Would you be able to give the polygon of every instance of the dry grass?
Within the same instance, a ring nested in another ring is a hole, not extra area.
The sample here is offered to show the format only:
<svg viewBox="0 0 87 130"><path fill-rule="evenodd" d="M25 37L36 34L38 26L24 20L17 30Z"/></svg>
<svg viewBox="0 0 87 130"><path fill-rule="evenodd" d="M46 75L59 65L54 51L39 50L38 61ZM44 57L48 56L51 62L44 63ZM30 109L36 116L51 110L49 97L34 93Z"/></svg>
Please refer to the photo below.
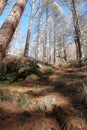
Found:
<svg viewBox="0 0 87 130"><path fill-rule="evenodd" d="M32 74L28 76L27 76L25 80L25 81L29 82L30 81L38 81L40 79L37 75L33 74Z"/></svg>
<svg viewBox="0 0 87 130"><path fill-rule="evenodd" d="M65 89L67 91L71 93L76 94L80 93L84 91L84 87L82 81L81 81L77 79L73 80L75 81L70 81L67 85Z"/></svg>
<svg viewBox="0 0 87 130"><path fill-rule="evenodd" d="M53 64L54 67L61 68L65 68L67 64L61 61L55 64Z"/></svg>
<svg viewBox="0 0 87 130"><path fill-rule="evenodd" d="M58 80L58 75L57 74L55 75L56 74L49 76L49 81L54 82Z"/></svg>
<svg viewBox="0 0 87 130"><path fill-rule="evenodd" d="M73 116L69 117L64 123L63 126L63 130L87 130L87 125L85 121L85 120L82 119L78 117L71 117Z"/></svg>
<svg viewBox="0 0 87 130"><path fill-rule="evenodd" d="M71 68L78 68L82 66L78 63L80 62L74 61L69 62L66 66L66 67Z"/></svg>
<svg viewBox="0 0 87 130"><path fill-rule="evenodd" d="M19 83L11 84L7 83L9 82L0 82L0 98L1 102L0 103L1 107L1 111L2 113L2 109L9 112L10 114L13 113L16 115L18 113L25 111L29 112L32 117L34 114L33 121L29 116L28 126L26 127L20 126L19 130L20 129L27 130L27 129L32 130L55 130L60 130L60 127L55 124L54 122L55 118L60 124L62 130L87 130L87 127L86 122L83 118L78 115L81 115L81 113L86 120L85 115L84 113L83 115L83 111L80 111L84 108L82 106L84 103L86 107L87 105L87 80L86 76L87 74L87 70L84 69L84 73L81 69L78 69L79 65L75 62L71 62L67 64L65 64L61 63L57 64L52 67L48 66L44 67L37 72L37 70L34 74L34 72L26 78L25 77L25 81L20 81ZM25 64L30 61L32 60L30 66L34 65L32 64L34 60L32 59L27 58L23 57L9 57L4 60L4 63L19 61L17 62L20 66L21 63ZM55 114L48 118L47 116L45 119L45 124L41 123L43 118L35 120L35 114L40 115L44 114L46 116L46 112L47 113ZM36 63L33 67L34 71L36 67ZM53 120L49 121L52 117ZM77 103L77 106L75 106L75 103ZM46 125L47 122L50 125ZM53 126L54 124L55 126L54 128ZM52 126L52 121L53 123L53 125ZM84 110L85 112L85 107ZM30 123L31 120L31 125ZM4 128L7 126L3 127Z"/></svg>
<svg viewBox="0 0 87 130"><path fill-rule="evenodd" d="M52 74L53 74L53 70L52 67L47 67L43 68L43 73L44 75L48 75L48 76Z"/></svg>

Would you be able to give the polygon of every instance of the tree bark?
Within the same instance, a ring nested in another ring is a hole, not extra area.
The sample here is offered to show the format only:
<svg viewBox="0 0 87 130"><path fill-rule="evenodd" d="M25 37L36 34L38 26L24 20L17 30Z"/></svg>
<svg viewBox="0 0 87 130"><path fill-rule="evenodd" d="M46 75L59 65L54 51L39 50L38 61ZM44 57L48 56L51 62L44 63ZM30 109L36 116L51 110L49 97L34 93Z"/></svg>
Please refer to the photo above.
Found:
<svg viewBox="0 0 87 130"><path fill-rule="evenodd" d="M39 15L38 25L37 38L37 42L36 53L37 51L36 55L36 59L39 60L39 50L41 38L40 39L41 28L40 27L42 23L42 10L40 10Z"/></svg>
<svg viewBox="0 0 87 130"><path fill-rule="evenodd" d="M43 61L46 62L47 62L47 46L46 48L47 44L47 34L48 22L48 3L47 1L46 14L46 19L45 32L45 37L43 47Z"/></svg>
<svg viewBox="0 0 87 130"><path fill-rule="evenodd" d="M6 20L3 24L0 30L0 60L2 60L3 55L9 44L13 35L18 24L24 9L26 4L28 0L17 0L16 4L14 5L12 10Z"/></svg>
<svg viewBox="0 0 87 130"><path fill-rule="evenodd" d="M34 14L34 10L35 0L32 1L31 12L29 21L28 30L26 41L24 53L24 56L28 56L29 52L30 40L31 32L33 19Z"/></svg>
<svg viewBox="0 0 87 130"><path fill-rule="evenodd" d="M53 59L53 63L56 63L56 22L54 17L54 50Z"/></svg>
<svg viewBox="0 0 87 130"><path fill-rule="evenodd" d="M63 55L62 53L64 61L66 62L67 61L66 48L64 38L63 31L61 34L61 41L63 52L62 51Z"/></svg>
<svg viewBox="0 0 87 130"><path fill-rule="evenodd" d="M0 0L0 15L1 15L8 1L9 0Z"/></svg>
<svg viewBox="0 0 87 130"><path fill-rule="evenodd" d="M77 53L76 51L77 55L77 60L81 60L82 55L81 48L80 34L80 30L78 20L78 18L75 5L75 1L73 0L71 0L71 7L73 18L73 22L75 30L75 41L76 49Z"/></svg>

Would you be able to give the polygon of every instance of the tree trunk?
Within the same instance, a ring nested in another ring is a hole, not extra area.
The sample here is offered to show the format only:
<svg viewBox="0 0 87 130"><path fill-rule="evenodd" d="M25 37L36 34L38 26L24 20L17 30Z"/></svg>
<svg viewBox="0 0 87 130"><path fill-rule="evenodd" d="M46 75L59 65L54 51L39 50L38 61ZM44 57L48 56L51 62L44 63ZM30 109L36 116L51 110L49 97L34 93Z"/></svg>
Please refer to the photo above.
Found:
<svg viewBox="0 0 87 130"><path fill-rule="evenodd" d="M50 27L49 38L49 63L51 63L52 59L51 53L52 47L52 31Z"/></svg>
<svg viewBox="0 0 87 130"><path fill-rule="evenodd" d="M82 55L81 48L80 35L80 30L79 26L78 19L76 11L75 2L74 0L71 0L71 7L73 18L73 22L75 30L75 41L77 54L77 60L79 60L80 62Z"/></svg>
<svg viewBox="0 0 87 130"><path fill-rule="evenodd" d="M1 15L8 1L9 0L0 0L0 15Z"/></svg>
<svg viewBox="0 0 87 130"><path fill-rule="evenodd" d="M32 1L31 12L29 22L28 31L26 41L24 53L24 56L28 56L30 43L30 38L31 32L32 24L34 13L34 9L35 1L34 0Z"/></svg>
<svg viewBox="0 0 87 130"><path fill-rule="evenodd" d="M39 15L38 25L37 38L37 46L36 51L37 49L36 53L37 51L36 55L36 59L39 60L39 51L40 43L41 37L40 39L41 28L40 27L42 23L42 10L40 10Z"/></svg>
<svg viewBox="0 0 87 130"><path fill-rule="evenodd" d="M63 55L62 53L64 61L66 62L67 61L66 48L64 38L63 32L62 31L61 37L61 41L63 52L62 51Z"/></svg>
<svg viewBox="0 0 87 130"><path fill-rule="evenodd" d="M46 48L47 42L47 33L48 21L48 4L47 2L46 13L46 19L45 32L45 38L43 48L43 61L46 62L47 62L47 46Z"/></svg>
<svg viewBox="0 0 87 130"><path fill-rule="evenodd" d="M0 30L0 60L2 60L3 55L9 44L13 35L18 24L24 9L27 2L27 0L20 0L22 1L18 0L17 1L15 5L14 5L12 10L6 20L3 24Z"/></svg>
<svg viewBox="0 0 87 130"><path fill-rule="evenodd" d="M53 59L53 63L56 63L56 22L54 17L54 50Z"/></svg>

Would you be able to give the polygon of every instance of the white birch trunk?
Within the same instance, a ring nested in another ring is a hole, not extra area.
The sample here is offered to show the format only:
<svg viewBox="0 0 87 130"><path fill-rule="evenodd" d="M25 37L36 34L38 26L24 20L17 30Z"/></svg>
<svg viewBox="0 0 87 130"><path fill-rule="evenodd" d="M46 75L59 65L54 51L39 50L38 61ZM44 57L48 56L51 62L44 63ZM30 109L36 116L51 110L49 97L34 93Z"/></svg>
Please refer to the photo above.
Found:
<svg viewBox="0 0 87 130"><path fill-rule="evenodd" d="M28 30L26 41L24 53L24 56L28 56L29 52L30 41L31 33L32 25L34 13L35 0L32 1L31 12L29 21Z"/></svg>

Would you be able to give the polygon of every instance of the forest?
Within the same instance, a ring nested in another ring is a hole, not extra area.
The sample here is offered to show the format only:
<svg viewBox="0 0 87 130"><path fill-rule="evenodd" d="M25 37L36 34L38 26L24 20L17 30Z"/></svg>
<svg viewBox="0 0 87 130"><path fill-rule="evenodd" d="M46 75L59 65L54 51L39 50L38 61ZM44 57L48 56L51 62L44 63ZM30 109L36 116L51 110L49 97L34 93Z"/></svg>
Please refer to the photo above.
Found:
<svg viewBox="0 0 87 130"><path fill-rule="evenodd" d="M0 130L87 130L87 0L0 0Z"/></svg>

